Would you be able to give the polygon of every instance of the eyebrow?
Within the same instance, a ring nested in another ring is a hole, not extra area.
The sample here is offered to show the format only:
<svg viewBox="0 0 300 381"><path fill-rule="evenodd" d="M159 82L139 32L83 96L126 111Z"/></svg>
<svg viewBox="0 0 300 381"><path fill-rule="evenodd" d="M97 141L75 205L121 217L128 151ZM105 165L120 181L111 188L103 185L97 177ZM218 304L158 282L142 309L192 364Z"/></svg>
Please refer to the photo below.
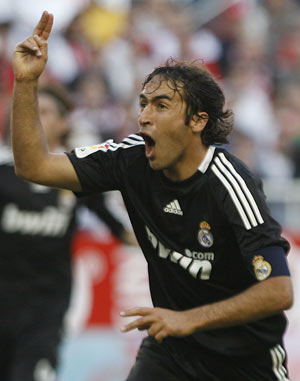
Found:
<svg viewBox="0 0 300 381"><path fill-rule="evenodd" d="M163 94L162 95L158 95L153 97L152 99L151 97L151 101L154 102L158 100L165 99L171 101L172 101L172 98L167 95ZM148 100L148 99L144 94L140 94L140 100Z"/></svg>

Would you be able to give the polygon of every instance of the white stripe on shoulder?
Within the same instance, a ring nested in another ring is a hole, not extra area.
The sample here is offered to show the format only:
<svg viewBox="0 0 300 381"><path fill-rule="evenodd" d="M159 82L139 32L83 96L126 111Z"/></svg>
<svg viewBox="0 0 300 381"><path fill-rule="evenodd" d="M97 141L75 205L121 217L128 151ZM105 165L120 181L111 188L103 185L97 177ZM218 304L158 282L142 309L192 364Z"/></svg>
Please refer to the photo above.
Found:
<svg viewBox="0 0 300 381"><path fill-rule="evenodd" d="M257 205L253 197L244 180L237 172L231 163L226 158L224 154L220 153L219 155L224 164L229 168L232 173L236 178L240 184L248 199L257 218L260 224L264 223L264 221L259 210Z"/></svg>
<svg viewBox="0 0 300 381"><path fill-rule="evenodd" d="M223 184L228 191L231 197L231 198L235 205L238 211L246 229L248 230L251 229L251 225L245 213L235 192L230 184L222 174L219 170L215 164L214 163L211 167L212 170L219 179Z"/></svg>
<svg viewBox="0 0 300 381"><path fill-rule="evenodd" d="M131 134L126 138L130 138L138 141L143 141L144 143L144 139L142 138L143 137L137 134Z"/></svg>
<svg viewBox="0 0 300 381"><path fill-rule="evenodd" d="M75 153L78 158L84 158L98 151L102 151L104 152L111 151L115 151L121 148L125 149L133 147L139 145L144 145L145 143L142 137L138 135L134 134L131 134L120 143L116 143L111 139L108 140L102 143L91 146L75 148Z"/></svg>
<svg viewBox="0 0 300 381"><path fill-rule="evenodd" d="M129 145L134 145L144 143L144 141L141 141L135 140L129 137L126 138L121 142Z"/></svg>
<svg viewBox="0 0 300 381"><path fill-rule="evenodd" d="M123 139L121 143L111 143L108 149L108 150L113 151L115 151L119 149L119 148L128 149L126 148L131 148L138 145L145 145L144 139L138 135L137 135L131 134L133 135L129 135L127 138Z"/></svg>
<svg viewBox="0 0 300 381"><path fill-rule="evenodd" d="M232 199L234 204L238 211L241 217L245 227L248 230L252 228L264 223L263 219L254 198L249 189L246 183L239 173L236 170L229 160L225 157L224 153L219 153L214 160L214 166L213 171L228 191Z"/></svg>
<svg viewBox="0 0 300 381"><path fill-rule="evenodd" d="M222 164L220 159L218 157L215 159L215 163L218 168L232 185L247 214L249 218L252 225L253 226L257 226L258 224L256 219L248 202L244 194L235 178L233 176L227 168Z"/></svg>

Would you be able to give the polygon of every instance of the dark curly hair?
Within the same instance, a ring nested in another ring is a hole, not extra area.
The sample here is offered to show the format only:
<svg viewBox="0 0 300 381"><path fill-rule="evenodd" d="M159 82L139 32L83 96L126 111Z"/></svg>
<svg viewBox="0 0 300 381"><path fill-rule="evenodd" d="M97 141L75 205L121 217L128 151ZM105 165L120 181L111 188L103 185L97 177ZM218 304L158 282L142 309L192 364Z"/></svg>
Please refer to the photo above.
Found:
<svg viewBox="0 0 300 381"><path fill-rule="evenodd" d="M220 87L216 82L212 75L203 64L196 64L196 60L191 63L182 62L169 58L164 66L156 67L154 71L147 76L143 83L142 88L156 76L160 77L162 81L169 81L169 87L178 92L186 103L186 108L185 123L188 124L193 116L197 115L201 112L205 112L209 115L207 123L201 134L202 142L206 147L212 144L219 145L228 143L227 137L231 131L233 126L233 114L232 110L224 110L225 100L224 94Z"/></svg>
<svg viewBox="0 0 300 381"><path fill-rule="evenodd" d="M55 101L61 116L64 117L70 112L71 112L73 108L73 104L70 96L67 90L67 89L60 85L54 84L56 85L52 85L48 84L50 85L43 85L38 88L38 94L44 94L51 97Z"/></svg>

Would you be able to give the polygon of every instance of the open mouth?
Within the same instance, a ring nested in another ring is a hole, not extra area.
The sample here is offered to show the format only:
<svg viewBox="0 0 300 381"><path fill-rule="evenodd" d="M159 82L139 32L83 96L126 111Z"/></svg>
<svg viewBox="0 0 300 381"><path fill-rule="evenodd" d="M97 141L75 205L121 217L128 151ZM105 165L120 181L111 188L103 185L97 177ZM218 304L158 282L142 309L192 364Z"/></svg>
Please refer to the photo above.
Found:
<svg viewBox="0 0 300 381"><path fill-rule="evenodd" d="M143 138L147 146L148 145L149 147L153 147L155 145L155 141L149 136L145 134L141 134L141 135Z"/></svg>
<svg viewBox="0 0 300 381"><path fill-rule="evenodd" d="M153 158L154 154L155 141L148 135L144 133L140 133L145 142L145 151L146 157L150 159Z"/></svg>

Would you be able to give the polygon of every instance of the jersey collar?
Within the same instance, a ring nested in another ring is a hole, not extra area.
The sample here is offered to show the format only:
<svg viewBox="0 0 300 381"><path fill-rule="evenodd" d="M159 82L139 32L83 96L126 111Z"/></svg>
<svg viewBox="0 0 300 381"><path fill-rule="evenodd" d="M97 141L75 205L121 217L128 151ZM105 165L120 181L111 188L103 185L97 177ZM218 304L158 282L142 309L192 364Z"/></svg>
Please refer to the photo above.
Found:
<svg viewBox="0 0 300 381"><path fill-rule="evenodd" d="M203 173L205 173L213 157L214 153L216 147L210 145L205 156L203 160L198 168L199 171Z"/></svg>

